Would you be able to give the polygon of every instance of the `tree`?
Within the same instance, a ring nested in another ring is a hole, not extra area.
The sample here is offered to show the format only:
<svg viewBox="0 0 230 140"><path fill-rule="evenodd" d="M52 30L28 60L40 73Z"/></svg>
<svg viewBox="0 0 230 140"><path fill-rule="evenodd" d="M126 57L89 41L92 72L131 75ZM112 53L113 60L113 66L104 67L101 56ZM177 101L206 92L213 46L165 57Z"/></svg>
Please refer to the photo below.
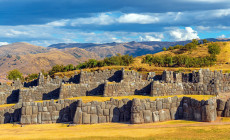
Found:
<svg viewBox="0 0 230 140"><path fill-rule="evenodd" d="M207 39L203 39L203 44L204 44L208 43Z"/></svg>
<svg viewBox="0 0 230 140"><path fill-rule="evenodd" d="M167 50L166 47L163 47L162 50L165 51Z"/></svg>
<svg viewBox="0 0 230 140"><path fill-rule="evenodd" d="M220 53L221 49L219 45L215 43L213 43L209 45L208 48L208 52L213 55L216 55Z"/></svg>
<svg viewBox="0 0 230 140"><path fill-rule="evenodd" d="M197 39L193 39L192 42L193 44L198 45L199 43Z"/></svg>
<svg viewBox="0 0 230 140"><path fill-rule="evenodd" d="M97 60L93 59L89 59L89 61L87 63L87 67L89 68L93 68L97 66Z"/></svg>
<svg viewBox="0 0 230 140"><path fill-rule="evenodd" d="M10 80L16 80L18 77L20 80L23 79L22 73L18 70L16 69L13 70L8 72L8 74L7 78Z"/></svg>
<svg viewBox="0 0 230 140"><path fill-rule="evenodd" d="M34 73L35 74L29 74L25 79L26 81L30 81L38 78L38 74Z"/></svg>
<svg viewBox="0 0 230 140"><path fill-rule="evenodd" d="M196 45L193 43L189 43L187 44L182 48L188 51L190 51L196 48Z"/></svg>

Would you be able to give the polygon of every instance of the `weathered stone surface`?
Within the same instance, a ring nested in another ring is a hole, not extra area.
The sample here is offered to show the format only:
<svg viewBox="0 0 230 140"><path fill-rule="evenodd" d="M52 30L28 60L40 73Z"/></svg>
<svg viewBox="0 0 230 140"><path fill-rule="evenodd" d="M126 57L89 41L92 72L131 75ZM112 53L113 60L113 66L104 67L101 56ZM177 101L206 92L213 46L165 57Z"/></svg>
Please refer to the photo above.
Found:
<svg viewBox="0 0 230 140"><path fill-rule="evenodd" d="M85 124L90 124L90 114L88 114L84 112L82 114L82 123Z"/></svg>
<svg viewBox="0 0 230 140"><path fill-rule="evenodd" d="M23 115L22 114L20 123L23 124L31 124L31 115Z"/></svg>
<svg viewBox="0 0 230 140"><path fill-rule="evenodd" d="M144 117L144 123L151 123L152 121L152 112L149 110L145 110L143 111Z"/></svg>
<svg viewBox="0 0 230 140"><path fill-rule="evenodd" d="M98 123L98 116L95 114L91 114L90 117L90 122L91 124L95 124Z"/></svg>
<svg viewBox="0 0 230 140"><path fill-rule="evenodd" d="M42 112L41 117L42 115L42 121L51 121L51 116L50 112Z"/></svg>
<svg viewBox="0 0 230 140"><path fill-rule="evenodd" d="M157 102L157 106L156 106L158 111L163 109L163 106L162 101L157 101L156 104Z"/></svg>
<svg viewBox="0 0 230 140"><path fill-rule="evenodd" d="M156 111L152 113L153 121L154 122L159 122L160 120L159 116L159 112L157 111Z"/></svg>
<svg viewBox="0 0 230 140"><path fill-rule="evenodd" d="M98 121L98 123L106 123L106 116L99 116Z"/></svg>

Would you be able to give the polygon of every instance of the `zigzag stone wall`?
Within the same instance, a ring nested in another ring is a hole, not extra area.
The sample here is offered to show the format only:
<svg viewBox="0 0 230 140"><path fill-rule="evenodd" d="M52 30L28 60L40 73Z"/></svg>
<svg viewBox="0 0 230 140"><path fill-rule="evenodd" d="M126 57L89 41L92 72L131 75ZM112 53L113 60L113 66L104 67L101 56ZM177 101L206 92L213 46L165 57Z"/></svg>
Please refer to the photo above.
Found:
<svg viewBox="0 0 230 140"><path fill-rule="evenodd" d="M225 101L218 99L213 98L206 101L198 101L194 99L186 97L181 98L173 97L168 98L164 98L153 101L149 99L135 99L131 100L127 99L118 100L110 98L110 101L101 102L93 101L88 103L84 103L80 100L67 100L69 99L55 101L53 100L41 102L27 102L19 103L14 106L1 108L0 111L0 123L13 123L18 122L22 124L34 124L57 123L61 123L65 122L79 124L90 124L112 122L129 122L133 124L143 123L147 123L179 119L202 121L208 122L215 121L217 116L230 117L230 100Z"/></svg>

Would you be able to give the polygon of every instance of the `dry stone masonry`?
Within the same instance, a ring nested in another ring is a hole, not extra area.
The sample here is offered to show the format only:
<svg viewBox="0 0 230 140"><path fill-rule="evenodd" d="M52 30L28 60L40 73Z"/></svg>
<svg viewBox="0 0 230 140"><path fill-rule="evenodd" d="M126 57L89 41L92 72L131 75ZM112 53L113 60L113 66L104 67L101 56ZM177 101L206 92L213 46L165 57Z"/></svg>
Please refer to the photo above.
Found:
<svg viewBox="0 0 230 140"><path fill-rule="evenodd" d="M110 122L129 122L133 124L154 122L180 119L202 121L208 122L215 121L217 116L230 117L230 100L212 99L205 101L198 101L194 99L186 97L177 99L176 95L215 95L230 91L230 74L223 74L222 71L211 71L207 69L203 69L189 73L180 73L168 71L164 71L161 75L157 75L153 72L149 72L147 75L138 72L121 70L107 70L91 72L82 71L69 78L65 77L63 78L55 77L53 80L49 75L46 79L40 72L38 79L27 83L23 83L18 79L10 85L4 83L0 83L0 104L6 104L17 103L13 106L0 108L0 123L42 124L47 123L60 123L65 122L77 124L90 124ZM98 95L108 97L136 95L145 95L147 99L132 99L134 100L124 99L120 100L112 99L110 101L100 102L94 101L86 103L80 100L71 100L66 98L86 96L96 96ZM175 95L175 97L169 98L159 98L154 101L150 100L147 96L167 96L170 95ZM49 100L47 101L40 101L42 100Z"/></svg>

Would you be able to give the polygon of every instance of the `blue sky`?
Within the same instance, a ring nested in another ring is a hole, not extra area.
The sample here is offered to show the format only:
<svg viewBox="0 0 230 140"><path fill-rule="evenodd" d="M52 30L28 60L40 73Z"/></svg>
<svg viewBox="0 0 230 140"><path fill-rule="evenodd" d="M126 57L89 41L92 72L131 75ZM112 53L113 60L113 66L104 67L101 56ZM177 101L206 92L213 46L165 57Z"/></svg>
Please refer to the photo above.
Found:
<svg viewBox="0 0 230 140"><path fill-rule="evenodd" d="M36 45L45 46L57 43L91 42L95 43L116 42L143 41L177 41L188 40L196 38L230 38L230 0L0 0L0 45L16 42L28 42Z"/></svg>

